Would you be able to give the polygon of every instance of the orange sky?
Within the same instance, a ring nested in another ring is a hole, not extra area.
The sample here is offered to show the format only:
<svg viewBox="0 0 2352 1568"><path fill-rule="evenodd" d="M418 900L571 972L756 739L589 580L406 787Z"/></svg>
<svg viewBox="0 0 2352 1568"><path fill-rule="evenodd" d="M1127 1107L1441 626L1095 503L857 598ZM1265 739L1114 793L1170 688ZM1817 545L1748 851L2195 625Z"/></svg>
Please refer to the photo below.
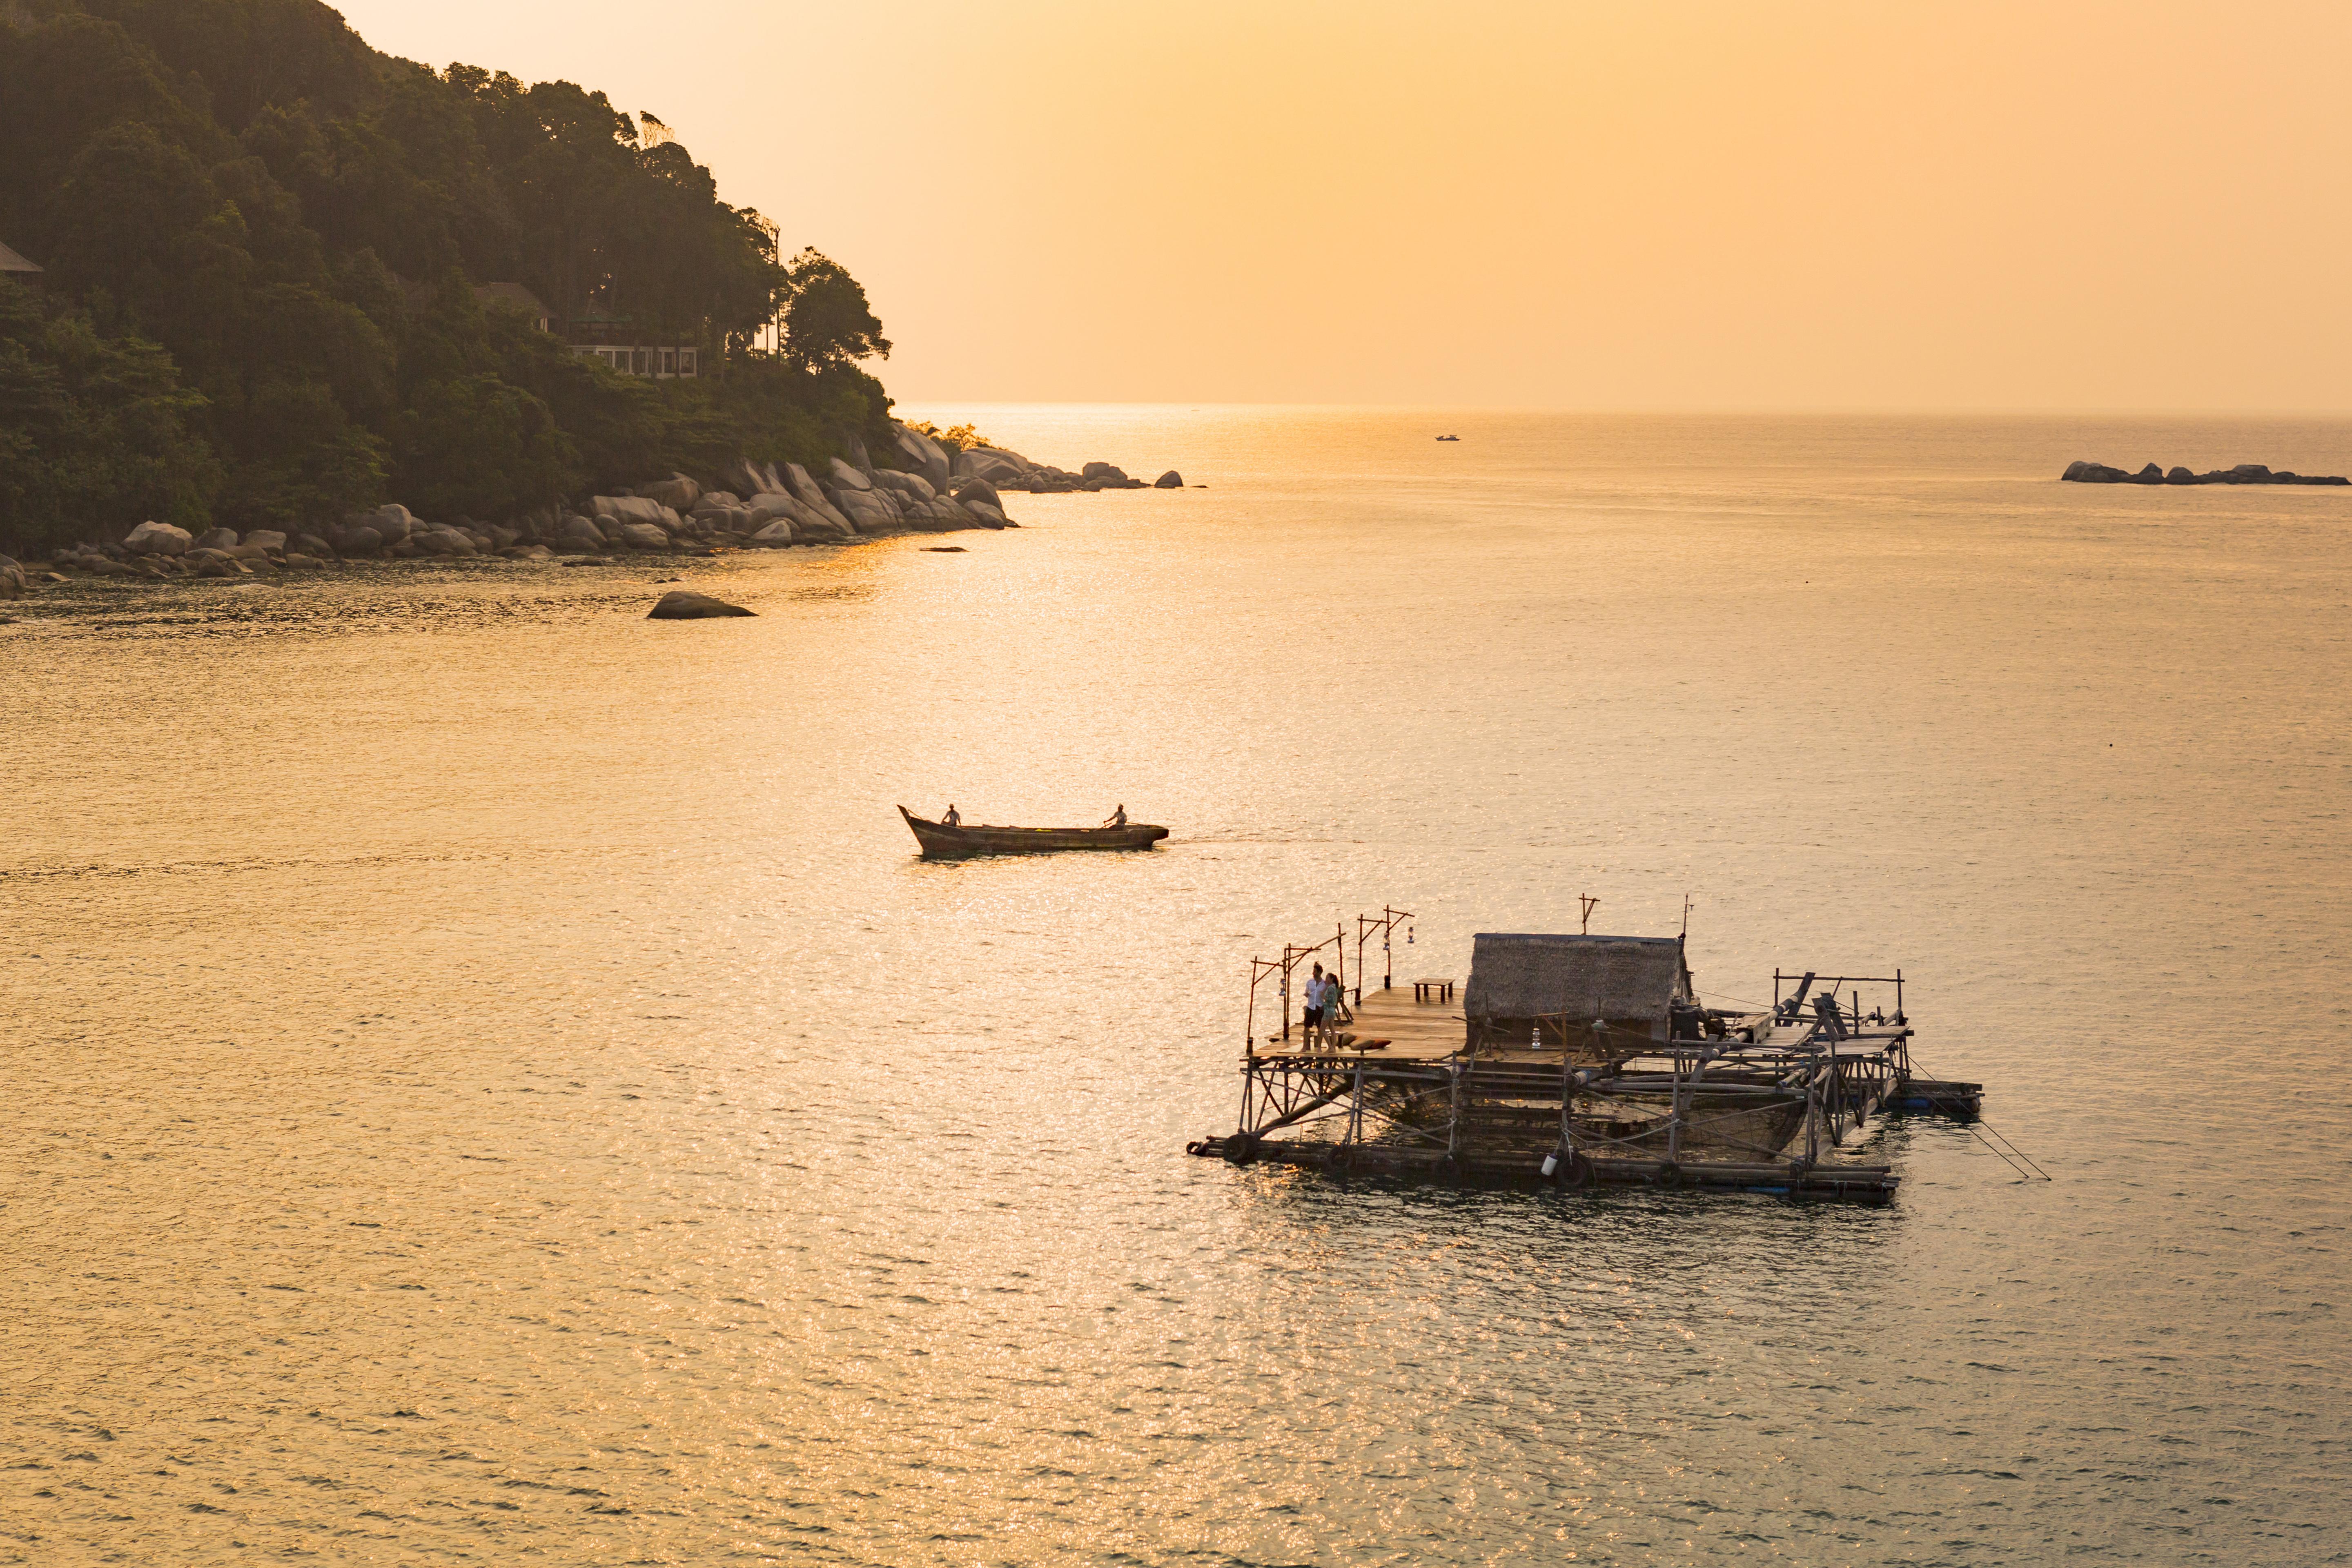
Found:
<svg viewBox="0 0 2352 1568"><path fill-rule="evenodd" d="M1284 401L1664 409L1798 408L2329 410L2351 409L2344 188L2352 165L2352 7L2347 5L1773 0L1005 0L800 5L757 0L349 0L344 15L385 51L578 80L667 121L734 202L756 205L861 278L898 348L881 374L902 400Z"/></svg>

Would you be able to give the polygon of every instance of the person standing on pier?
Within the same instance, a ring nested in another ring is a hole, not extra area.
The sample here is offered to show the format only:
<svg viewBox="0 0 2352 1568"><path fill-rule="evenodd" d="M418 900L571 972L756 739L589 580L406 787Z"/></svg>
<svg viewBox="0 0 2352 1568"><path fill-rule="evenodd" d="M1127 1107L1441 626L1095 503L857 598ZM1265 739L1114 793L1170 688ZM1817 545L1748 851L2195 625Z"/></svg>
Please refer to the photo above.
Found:
<svg viewBox="0 0 2352 1568"><path fill-rule="evenodd" d="M1321 1024L1324 994L1324 978L1321 965L1317 962L1305 990L1305 1005L1302 1019L1307 1042L1312 1047Z"/></svg>

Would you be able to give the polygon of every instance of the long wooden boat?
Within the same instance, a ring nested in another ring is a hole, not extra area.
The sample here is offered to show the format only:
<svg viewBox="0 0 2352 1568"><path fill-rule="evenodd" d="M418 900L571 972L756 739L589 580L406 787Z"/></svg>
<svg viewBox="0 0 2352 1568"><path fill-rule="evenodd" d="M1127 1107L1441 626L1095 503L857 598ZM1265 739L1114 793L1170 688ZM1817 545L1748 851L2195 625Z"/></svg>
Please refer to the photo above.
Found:
<svg viewBox="0 0 2352 1568"><path fill-rule="evenodd" d="M1134 823L1122 827L1071 828L1031 828L982 826L950 826L918 817L902 805L898 808L919 841L924 858L961 858L990 855L1036 853L1091 849L1145 850L1170 834L1165 826Z"/></svg>

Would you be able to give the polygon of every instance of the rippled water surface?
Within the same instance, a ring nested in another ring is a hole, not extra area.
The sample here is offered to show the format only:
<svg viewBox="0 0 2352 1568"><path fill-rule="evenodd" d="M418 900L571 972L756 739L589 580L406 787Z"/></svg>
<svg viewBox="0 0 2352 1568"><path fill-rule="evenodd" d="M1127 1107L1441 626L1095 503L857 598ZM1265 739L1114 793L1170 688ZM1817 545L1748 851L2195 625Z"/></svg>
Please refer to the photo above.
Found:
<svg viewBox="0 0 2352 1568"><path fill-rule="evenodd" d="M1022 531L678 563L383 568L251 585L77 589L16 606L0 639L8 836L1 858L0 1562L1030 1564L2339 1563L2347 1560L2346 956L2352 500L2340 491L2062 487L2068 458L2352 468L2352 426L1646 420L1299 410L949 409L1043 459L1177 468L1207 489L1014 500ZM1412 972L1463 973L1474 931L1572 929L1579 892L1602 898L1594 930L1673 931L1687 892L1699 984L1720 998L1769 995L1772 968L1905 969L1927 1068L1987 1083L1987 1114L2056 1178L2028 1186L1962 1127L1921 1120L1873 1135L1905 1185L1882 1211L1720 1196L1478 1194L1338 1183L1185 1158L1184 1141L1233 1124L1245 960L1387 901L1416 911ZM953 801L976 821L1090 822L1118 804L1175 832L1155 854L923 865L891 807ZM667 577L747 604L756 619L649 624L642 613Z"/></svg>

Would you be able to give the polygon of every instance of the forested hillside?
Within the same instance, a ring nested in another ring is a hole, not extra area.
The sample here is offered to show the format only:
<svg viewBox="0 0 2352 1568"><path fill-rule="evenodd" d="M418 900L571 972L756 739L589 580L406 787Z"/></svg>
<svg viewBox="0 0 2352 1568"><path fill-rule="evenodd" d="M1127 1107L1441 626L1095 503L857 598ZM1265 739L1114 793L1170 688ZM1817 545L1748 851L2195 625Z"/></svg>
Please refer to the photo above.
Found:
<svg viewBox="0 0 2352 1568"><path fill-rule="evenodd" d="M318 0L0 0L0 238L47 269L35 289L0 280L0 544L31 548L156 520L189 526L301 527L394 498L422 511L495 519L678 468L708 472L738 457L814 460L835 435L879 429L888 400L856 362L888 350L859 286L815 251L780 264L760 215L729 205L685 148L586 89L457 65L441 71L377 54ZM634 341L698 347L701 377L660 382L622 374L568 349L562 328L569 321L625 322ZM554 311L557 333L476 299L476 284L519 281ZM781 310L786 327L782 353L753 351L753 336Z"/></svg>

